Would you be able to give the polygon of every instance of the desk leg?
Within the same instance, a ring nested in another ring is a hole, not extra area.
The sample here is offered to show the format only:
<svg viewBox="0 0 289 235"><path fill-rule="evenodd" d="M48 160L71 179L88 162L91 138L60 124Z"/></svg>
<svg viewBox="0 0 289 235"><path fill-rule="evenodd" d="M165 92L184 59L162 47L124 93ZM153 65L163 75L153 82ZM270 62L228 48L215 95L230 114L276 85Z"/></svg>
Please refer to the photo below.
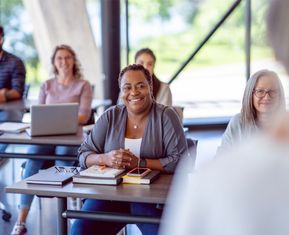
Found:
<svg viewBox="0 0 289 235"><path fill-rule="evenodd" d="M62 213L66 211L67 209L67 198L57 198L57 211L58 209L57 216L58 216L57 221L57 234L60 235L66 235L67 233L67 219L62 217Z"/></svg>

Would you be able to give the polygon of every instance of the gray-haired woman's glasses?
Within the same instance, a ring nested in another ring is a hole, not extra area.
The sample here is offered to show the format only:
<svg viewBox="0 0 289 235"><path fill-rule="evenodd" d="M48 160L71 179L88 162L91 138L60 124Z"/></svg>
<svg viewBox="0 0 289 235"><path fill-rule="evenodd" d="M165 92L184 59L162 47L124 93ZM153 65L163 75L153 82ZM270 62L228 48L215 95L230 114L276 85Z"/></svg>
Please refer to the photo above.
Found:
<svg viewBox="0 0 289 235"><path fill-rule="evenodd" d="M277 90L270 90L258 89L254 89L254 92L253 92L256 97L261 98L265 97L267 93L271 98L275 98L278 94Z"/></svg>

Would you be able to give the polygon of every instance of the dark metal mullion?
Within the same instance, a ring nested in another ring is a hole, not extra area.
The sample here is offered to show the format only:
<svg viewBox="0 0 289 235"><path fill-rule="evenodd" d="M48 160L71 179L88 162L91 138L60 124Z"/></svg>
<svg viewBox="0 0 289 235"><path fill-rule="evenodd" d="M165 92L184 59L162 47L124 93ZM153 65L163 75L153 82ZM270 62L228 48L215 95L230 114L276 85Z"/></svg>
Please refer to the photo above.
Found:
<svg viewBox="0 0 289 235"><path fill-rule="evenodd" d="M126 27L125 25L126 31L126 64L129 65L129 55L130 51L129 38L129 4L128 0L125 0L125 21Z"/></svg>
<svg viewBox="0 0 289 235"><path fill-rule="evenodd" d="M208 34L199 45L193 52L189 58L185 61L179 69L172 77L168 83L171 84L182 71L186 66L195 56L206 43L216 31L225 21L231 14L240 3L243 0L236 0L229 9L224 15L221 19L215 26Z"/></svg>
<svg viewBox="0 0 289 235"><path fill-rule="evenodd" d="M251 69L251 0L246 0L245 3L245 47L246 65L246 79L247 81L250 77Z"/></svg>

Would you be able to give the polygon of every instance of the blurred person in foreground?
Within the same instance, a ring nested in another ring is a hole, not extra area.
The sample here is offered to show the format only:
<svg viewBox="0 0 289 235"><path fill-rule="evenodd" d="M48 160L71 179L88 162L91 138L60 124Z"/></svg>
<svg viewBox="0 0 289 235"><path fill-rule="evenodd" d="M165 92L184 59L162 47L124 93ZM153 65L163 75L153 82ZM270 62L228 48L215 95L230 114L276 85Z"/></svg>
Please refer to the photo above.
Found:
<svg viewBox="0 0 289 235"><path fill-rule="evenodd" d="M289 114L285 113L272 119L272 126L266 130L263 134L250 137L229 149L205 167L194 173L188 168L185 162L181 162L180 167L176 172L177 176L165 211L160 231L161 235L179 234L184 235L190 234L207 235L260 235L281 235L289 234L289 186ZM268 17L268 38L276 57L285 67L289 74L289 16L288 12L289 6L289 0L274 0L270 2Z"/></svg>
<svg viewBox="0 0 289 235"><path fill-rule="evenodd" d="M185 136L179 119L175 111L170 107L159 104L155 102L153 97L152 78L148 70L141 65L134 64L126 67L120 72L118 83L121 93L122 104L111 107L100 116L91 132L79 149L79 161L81 167L87 168L93 165L103 165L115 168L122 168L131 169L139 166L146 167L166 173L173 173L180 158L187 153L187 146ZM103 211L148 216L160 216L163 209L155 204L131 202L123 202L102 200L86 199L82 207L82 211ZM72 235L87 234L115 234L127 224L119 222L105 222L81 219L77 219L73 224L71 231ZM143 235L150 235L157 234L159 225L153 224L137 224Z"/></svg>
<svg viewBox="0 0 289 235"><path fill-rule="evenodd" d="M273 123L271 118L279 113L284 115L285 111L285 98L282 84L277 74L272 71L263 69L253 74L247 82L243 96L241 112L232 117L223 135L221 145L218 149L217 154L218 155L222 154L226 149L244 141L252 135L272 127Z"/></svg>
<svg viewBox="0 0 289 235"><path fill-rule="evenodd" d="M75 51L68 45L60 45L55 47L54 51L51 58L51 62L53 70L53 77L47 80L41 85L38 100L39 104L75 103L79 103L78 122L80 126L86 124L90 117L91 112L92 90L90 83L86 80L84 80L81 72L80 67ZM11 235L19 235L26 234L27 230L25 224L34 196L34 195L21 194L20 197L19 214ZM68 155L78 150L65 146L52 146L48 145L44 146L35 145L31 145L28 151L30 154L49 155ZM36 173L52 161L37 159L28 159L25 165L24 175L23 178L26 178ZM75 161L55 160L56 165L65 166L74 165Z"/></svg>

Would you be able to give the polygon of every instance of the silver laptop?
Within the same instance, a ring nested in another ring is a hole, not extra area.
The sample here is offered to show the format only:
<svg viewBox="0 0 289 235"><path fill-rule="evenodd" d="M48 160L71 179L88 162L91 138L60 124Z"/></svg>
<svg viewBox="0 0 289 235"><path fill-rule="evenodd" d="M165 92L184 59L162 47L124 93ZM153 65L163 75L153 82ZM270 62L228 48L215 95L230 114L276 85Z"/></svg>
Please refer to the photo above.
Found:
<svg viewBox="0 0 289 235"><path fill-rule="evenodd" d="M31 113L31 122L30 129L27 129L28 134L31 136L59 135L70 134L76 134L78 129L78 111L79 103L63 103L61 104L51 104L35 105L31 105L30 111Z"/></svg>

